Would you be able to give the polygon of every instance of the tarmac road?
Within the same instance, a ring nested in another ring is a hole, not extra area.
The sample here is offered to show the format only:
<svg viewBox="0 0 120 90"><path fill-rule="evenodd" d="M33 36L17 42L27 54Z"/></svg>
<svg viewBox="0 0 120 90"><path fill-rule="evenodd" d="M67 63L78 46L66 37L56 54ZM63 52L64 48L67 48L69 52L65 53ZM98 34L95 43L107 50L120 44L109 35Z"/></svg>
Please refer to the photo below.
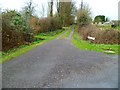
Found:
<svg viewBox="0 0 120 90"><path fill-rule="evenodd" d="M118 60L117 56L110 56L105 54L92 51L86 51L77 49L71 42L71 37L74 31L75 30L73 30L68 38L62 40L58 38L52 41L48 42L33 49L29 52L11 60L7 62L2 65L2 87L5 88L118 88Z"/></svg>

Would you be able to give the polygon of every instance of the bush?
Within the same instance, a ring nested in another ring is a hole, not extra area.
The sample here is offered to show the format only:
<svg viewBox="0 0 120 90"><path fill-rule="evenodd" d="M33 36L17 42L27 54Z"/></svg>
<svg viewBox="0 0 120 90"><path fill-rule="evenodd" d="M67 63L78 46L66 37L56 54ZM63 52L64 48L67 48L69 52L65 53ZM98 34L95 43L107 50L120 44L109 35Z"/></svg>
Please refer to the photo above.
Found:
<svg viewBox="0 0 120 90"><path fill-rule="evenodd" d="M39 20L40 30L40 32L44 32L53 31L59 29L63 28L62 27L62 23L61 25L60 22L58 18L50 17L46 18L43 18Z"/></svg>
<svg viewBox="0 0 120 90"><path fill-rule="evenodd" d="M77 12L77 23L79 26L80 27L88 25L92 22L91 13L91 11L88 5L89 4L83 4L81 3L82 8L79 8Z"/></svg>
<svg viewBox="0 0 120 90"><path fill-rule="evenodd" d="M78 22L78 24L80 27L83 26L90 24L91 20L91 18L84 12L80 12L77 22Z"/></svg>
<svg viewBox="0 0 120 90"><path fill-rule="evenodd" d="M34 16L33 15L29 21L29 23L35 34L38 34L40 31L39 18L38 18Z"/></svg>
<svg viewBox="0 0 120 90"><path fill-rule="evenodd" d="M87 36L88 38L88 36L95 37L95 41L94 39L93 43L100 44L120 44L119 40L120 42L119 38L120 36L120 32L115 30L109 29L111 30L101 30L94 26L88 25L90 26L83 27L78 30L83 40L88 40Z"/></svg>
<svg viewBox="0 0 120 90"><path fill-rule="evenodd" d="M21 15L21 14L15 11L5 11L7 12L3 12L2 15L2 51L5 51L14 47L24 44L26 42L32 42L33 38L33 32L31 28L30 30L30 28Z"/></svg>

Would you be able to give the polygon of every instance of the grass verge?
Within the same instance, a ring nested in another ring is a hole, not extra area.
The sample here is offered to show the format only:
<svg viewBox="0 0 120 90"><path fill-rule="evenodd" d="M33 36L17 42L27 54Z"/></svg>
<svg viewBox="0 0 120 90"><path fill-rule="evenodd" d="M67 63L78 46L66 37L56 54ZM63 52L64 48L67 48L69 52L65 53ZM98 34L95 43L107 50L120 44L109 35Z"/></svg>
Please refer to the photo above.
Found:
<svg viewBox="0 0 120 90"><path fill-rule="evenodd" d="M16 48L14 48L6 52L0 52L0 63L3 63L7 61L12 59L13 58L17 57L31 50L37 46L49 41L54 39L65 32L65 30L57 30L57 31L42 33L41 33L35 36L36 39L37 40L32 43L30 44L32 45L22 45ZM42 39L42 40L39 39L43 38Z"/></svg>
<svg viewBox="0 0 120 90"><path fill-rule="evenodd" d="M61 37L60 39L64 39L68 37L69 37L69 36L72 31L72 29L71 29L69 30L68 30L66 34Z"/></svg>
<svg viewBox="0 0 120 90"><path fill-rule="evenodd" d="M107 44L109 45L101 44L96 44L90 43L86 41L80 39L80 35L76 32L78 31L76 29L72 37L72 43L78 48L82 50L88 50L92 51L101 52L108 54L120 54L120 51L119 53L118 48L120 48L120 45L113 45ZM105 52L106 50L111 50L115 52L113 53L109 52Z"/></svg>

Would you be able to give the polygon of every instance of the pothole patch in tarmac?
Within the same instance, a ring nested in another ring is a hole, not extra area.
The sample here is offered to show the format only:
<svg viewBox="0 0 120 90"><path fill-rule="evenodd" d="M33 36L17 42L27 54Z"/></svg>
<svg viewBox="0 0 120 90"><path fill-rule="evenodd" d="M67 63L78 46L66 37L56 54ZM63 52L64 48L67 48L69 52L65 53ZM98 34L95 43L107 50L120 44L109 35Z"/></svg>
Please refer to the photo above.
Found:
<svg viewBox="0 0 120 90"><path fill-rule="evenodd" d="M89 63L83 62L78 62L80 63L76 62L72 63L68 62L67 63L63 63L55 66L49 73L47 76L43 77L43 80L39 83L39 87L49 87L47 88L51 87L55 87L56 86L57 88L57 82L58 84L64 80L64 79L69 78L74 75L74 74L79 75L81 80L89 80L91 79L92 80L96 78L92 78L94 74L95 77L95 75L100 73L103 68L105 68L105 66L101 64L90 63L89 61ZM100 78L102 78L103 74L102 76L101 74L99 78L97 76L98 80Z"/></svg>

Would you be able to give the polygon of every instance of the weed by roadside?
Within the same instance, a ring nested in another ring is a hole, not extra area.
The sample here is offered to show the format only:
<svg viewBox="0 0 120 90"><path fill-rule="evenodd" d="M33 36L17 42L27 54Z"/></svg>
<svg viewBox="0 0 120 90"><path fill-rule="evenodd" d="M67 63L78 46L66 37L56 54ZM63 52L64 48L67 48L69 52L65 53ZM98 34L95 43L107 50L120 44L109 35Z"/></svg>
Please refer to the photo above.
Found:
<svg viewBox="0 0 120 90"><path fill-rule="evenodd" d="M1 55L0 59L0 63L2 63L16 57L21 55L29 51L37 46L49 41L64 33L65 31L66 30L61 30L63 29L51 32L43 33L42 33L35 36L35 41L32 43L28 45L22 45L16 48L14 48L6 52L1 52L0 55ZM44 39L41 39L42 38Z"/></svg>
<svg viewBox="0 0 120 90"><path fill-rule="evenodd" d="M93 37L95 37L95 40L91 42L98 44L119 44L120 42L119 43L120 32L116 30L109 29L105 30L102 30L98 28L97 27L92 25L87 25L89 26L85 26L78 29L80 30L78 30L80 35L82 36L80 37L84 40L88 40L86 41L90 40L88 38L88 36Z"/></svg>
<svg viewBox="0 0 120 90"><path fill-rule="evenodd" d="M120 54L119 50L117 49L120 48L120 45L116 44L113 45L109 44L105 45L107 44L99 44L89 43L88 41L82 40L80 35L78 33L76 29L75 31L72 38L72 43L78 48L82 50L88 50L92 51L101 52L109 54ZM108 50L109 50L110 50L114 52L115 53L108 52L104 52Z"/></svg>
<svg viewBox="0 0 120 90"><path fill-rule="evenodd" d="M64 28L67 30L69 30L64 34L66 35L64 35L59 39L64 39L68 37L72 31L72 29L76 26L72 25L69 27Z"/></svg>

